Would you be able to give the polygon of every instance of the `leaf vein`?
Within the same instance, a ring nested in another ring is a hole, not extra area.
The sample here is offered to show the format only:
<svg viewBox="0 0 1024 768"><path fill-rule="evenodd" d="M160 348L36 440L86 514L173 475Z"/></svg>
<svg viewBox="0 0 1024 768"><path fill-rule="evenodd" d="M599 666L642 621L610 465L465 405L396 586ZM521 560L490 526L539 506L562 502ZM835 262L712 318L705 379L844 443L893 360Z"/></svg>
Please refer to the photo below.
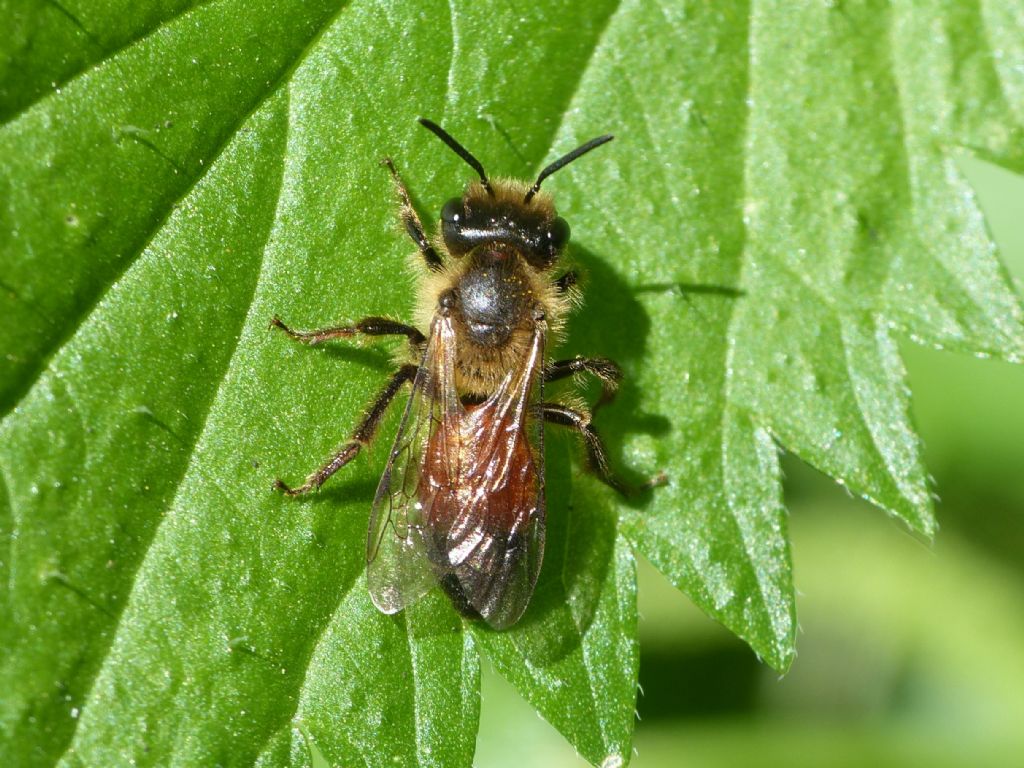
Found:
<svg viewBox="0 0 1024 768"><path fill-rule="evenodd" d="M290 64L284 67L276 80L268 85L266 89L229 129L224 131L219 143L212 151L208 162L201 164L198 171L180 195L168 207L131 256L121 263L117 272L106 287L99 291L77 316L71 318L50 349L40 354L37 367L26 370L6 411L0 413L0 425L18 407L59 353L78 332L88 318L142 254L146 251L180 205L206 176L237 134L240 127L265 105L289 79L295 70L313 48L318 44L324 33L348 5L347 0L339 8L312 37Z"/></svg>
<svg viewBox="0 0 1024 768"><path fill-rule="evenodd" d="M158 21L155 26L144 28L128 38L124 42L105 52L97 59L83 63L83 67L54 82L52 91L43 92L0 121L0 129L18 120L33 108L51 98L56 98L61 88L92 70L101 67L121 54L172 24L180 18L193 11L215 2L218 0L203 0L181 9L172 15ZM80 29L95 45L99 45L95 38L76 17L55 0L47 1Z"/></svg>
<svg viewBox="0 0 1024 768"><path fill-rule="evenodd" d="M207 404L203 418L197 421L197 428L191 438L191 445L187 446L188 458L182 465L182 469L175 484L180 494L182 482L195 465L196 451L203 435L203 431L198 425L205 425L218 399L226 381L226 374L235 358L243 336L239 332L235 337L235 345L219 374L219 385ZM106 635L109 639L102 660L81 699L80 710L83 715L94 694L96 685L109 659L109 653L122 629L122 622L128 606L131 602L131 590L126 599L120 601L119 607L114 612L111 631ZM168 516L164 515L153 531L142 556L137 563L131 578L133 590L139 573L147 562L160 529L167 523ZM69 757L78 729L84 718L79 716L67 736L66 747L61 760ZM244 327L252 311L259 282L255 279L247 308L240 326ZM266 246L274 229L270 225L267 229L267 237L264 243L263 252L265 261ZM284 178L278 176L278 199L279 203ZM169 508L174 508L176 498L170 502ZM231 142L225 142L224 150ZM220 490L215 482L212 486ZM208 167L212 168L216 164L212 163Z"/></svg>

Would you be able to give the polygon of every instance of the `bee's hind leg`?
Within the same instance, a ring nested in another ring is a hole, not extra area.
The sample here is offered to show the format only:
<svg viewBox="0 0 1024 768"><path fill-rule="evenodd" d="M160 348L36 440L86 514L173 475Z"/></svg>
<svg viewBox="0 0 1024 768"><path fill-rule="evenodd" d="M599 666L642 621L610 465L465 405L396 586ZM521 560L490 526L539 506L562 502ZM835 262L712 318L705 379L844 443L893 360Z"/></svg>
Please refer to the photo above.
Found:
<svg viewBox="0 0 1024 768"><path fill-rule="evenodd" d="M408 190L398 173L396 168L391 158L385 158L380 162L387 167L394 180L401 204L401 220L408 234L416 244L428 267L432 271L440 271L443 266L443 261L427 237L420 219L414 207Z"/></svg>
<svg viewBox="0 0 1024 768"><path fill-rule="evenodd" d="M356 457L361 449L372 440L386 410L402 386L414 379L418 369L416 365L406 364L394 373L391 379L375 400L348 440L329 461L308 477L302 485L292 488L279 479L275 481L274 488L279 489L289 496L297 496L319 488L327 479Z"/></svg>
<svg viewBox="0 0 1024 768"><path fill-rule="evenodd" d="M627 490L613 475L608 463L606 450L599 436L591 424L591 418L589 414L555 403L542 403L541 410L544 421L572 428L583 438L587 454L588 465L600 480L621 494L628 495Z"/></svg>

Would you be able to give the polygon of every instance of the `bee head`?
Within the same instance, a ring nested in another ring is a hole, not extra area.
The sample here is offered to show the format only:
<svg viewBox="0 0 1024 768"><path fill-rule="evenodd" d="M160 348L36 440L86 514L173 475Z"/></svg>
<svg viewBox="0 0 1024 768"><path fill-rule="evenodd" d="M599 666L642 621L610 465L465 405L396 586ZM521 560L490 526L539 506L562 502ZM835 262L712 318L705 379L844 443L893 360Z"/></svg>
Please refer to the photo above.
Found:
<svg viewBox="0 0 1024 768"><path fill-rule="evenodd" d="M479 174L480 180L470 184L462 198L453 198L444 205L441 212L441 233L446 247L453 256L462 256L485 244L509 247L520 251L532 266L543 269L552 266L569 241L570 229L568 223L557 215L549 197L538 194L541 184L547 177L587 152L611 140L611 135L600 136L582 145L544 168L532 185L514 181L498 181L492 184L480 162L442 128L429 120L421 119L420 123L443 141Z"/></svg>
<svg viewBox="0 0 1024 768"><path fill-rule="evenodd" d="M442 207L440 222L442 236L448 252L457 257L465 255L481 245L504 246L520 252L532 266L542 269L551 266L563 251L569 240L570 230L568 223L557 215L548 198L536 198L530 203L524 202L525 185L520 182L497 182L489 194L480 182L471 184L462 198L453 198Z"/></svg>

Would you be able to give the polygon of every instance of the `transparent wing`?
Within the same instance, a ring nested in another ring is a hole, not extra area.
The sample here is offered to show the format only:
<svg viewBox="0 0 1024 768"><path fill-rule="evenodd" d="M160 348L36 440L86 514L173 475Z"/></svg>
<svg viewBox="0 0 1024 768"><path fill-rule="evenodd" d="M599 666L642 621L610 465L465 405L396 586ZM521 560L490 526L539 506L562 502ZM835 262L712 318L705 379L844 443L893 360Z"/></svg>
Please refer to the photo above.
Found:
<svg viewBox="0 0 1024 768"><path fill-rule="evenodd" d="M541 371L545 337L545 323L538 323L522 363L508 373L498 388L484 403L462 406L455 387L456 338L449 319L439 315L434 319L428 343L403 420L373 504L367 546L367 575L371 598L385 614L400 611L438 583L463 613L480 616L497 629L511 625L522 615L533 592L542 561L544 539L543 430L533 405L542 399Z"/></svg>
<svg viewBox="0 0 1024 768"><path fill-rule="evenodd" d="M422 362L413 383L413 389L372 506L367 541L367 575L369 591L374 604L384 613L396 613L422 596L436 583L438 577L428 558L425 534L426 523L420 488L427 451L447 447L431 441L431 436L453 434L452 426L459 423L462 411L454 386L454 335L449 319L439 316L434 319Z"/></svg>
<svg viewBox="0 0 1024 768"><path fill-rule="evenodd" d="M460 609L481 615L494 628L505 628L519 619L531 598L542 561L545 525L542 425L533 405L542 399L541 376L545 328L541 322L533 333L528 354L517 369L509 371L499 388L483 404L466 406L458 426L457 452L431 451L430 457L455 457L455 462L438 467L429 462L424 468L424 507L427 513L426 541L427 555L442 586Z"/></svg>

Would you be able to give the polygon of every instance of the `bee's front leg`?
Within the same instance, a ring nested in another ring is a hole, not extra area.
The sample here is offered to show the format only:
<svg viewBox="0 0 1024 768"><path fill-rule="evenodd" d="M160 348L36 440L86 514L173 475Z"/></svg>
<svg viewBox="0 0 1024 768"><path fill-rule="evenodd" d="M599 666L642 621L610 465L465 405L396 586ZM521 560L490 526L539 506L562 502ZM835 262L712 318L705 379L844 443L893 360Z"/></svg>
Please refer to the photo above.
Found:
<svg viewBox="0 0 1024 768"><path fill-rule="evenodd" d="M574 270L569 270L554 281L554 284L559 293L564 294L566 293L576 285L578 281L578 273Z"/></svg>
<svg viewBox="0 0 1024 768"><path fill-rule="evenodd" d="M415 378L418 367L408 363L394 373L391 379L375 400L348 440L329 461L316 471L308 476L302 485L292 488L279 479L275 481L274 488L281 490L287 495L292 496L300 495L319 488L327 479L356 457L361 449L372 440L387 408L403 385Z"/></svg>
<svg viewBox="0 0 1024 768"><path fill-rule="evenodd" d="M394 164L390 158L384 158L380 163L388 168L394 180L401 204L400 216L408 234L416 244L428 268L432 271L440 271L443 267L443 261L427 237L420 219L412 203L411 197Z"/></svg>

